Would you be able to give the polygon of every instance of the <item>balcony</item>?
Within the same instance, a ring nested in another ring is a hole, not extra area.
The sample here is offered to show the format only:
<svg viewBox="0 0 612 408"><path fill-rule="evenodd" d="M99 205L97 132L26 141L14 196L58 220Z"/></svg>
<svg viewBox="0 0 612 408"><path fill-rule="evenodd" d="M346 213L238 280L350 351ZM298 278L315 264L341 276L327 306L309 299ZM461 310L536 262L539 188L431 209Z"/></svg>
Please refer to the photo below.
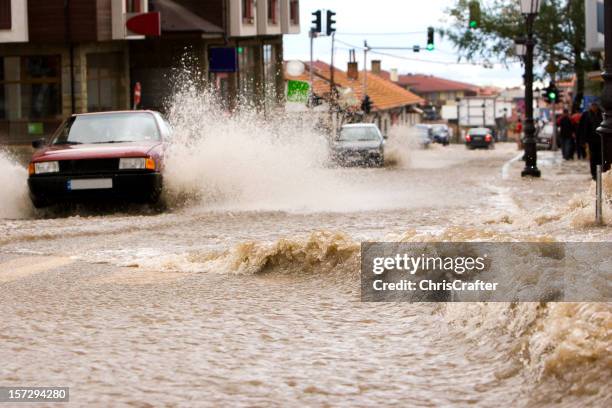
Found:
<svg viewBox="0 0 612 408"><path fill-rule="evenodd" d="M300 34L300 19L299 0L280 0L281 4L281 30L283 34Z"/></svg>
<svg viewBox="0 0 612 408"><path fill-rule="evenodd" d="M284 0L257 0L257 17L258 35L281 35L281 2Z"/></svg>
<svg viewBox="0 0 612 408"><path fill-rule="evenodd" d="M229 0L230 24L230 36L234 37L257 36L257 17L258 17L255 5L255 0ZM266 0L258 0L262 2Z"/></svg>
<svg viewBox="0 0 612 408"><path fill-rule="evenodd" d="M12 0L0 2L0 43L19 42L26 42L29 40L28 29L27 2L22 0Z"/></svg>
<svg viewBox="0 0 612 408"><path fill-rule="evenodd" d="M126 26L126 21L131 17L137 14L148 12L148 0L112 0L111 6L112 24L112 39L115 40L138 39L144 39L145 37L141 35L136 35L128 30Z"/></svg>

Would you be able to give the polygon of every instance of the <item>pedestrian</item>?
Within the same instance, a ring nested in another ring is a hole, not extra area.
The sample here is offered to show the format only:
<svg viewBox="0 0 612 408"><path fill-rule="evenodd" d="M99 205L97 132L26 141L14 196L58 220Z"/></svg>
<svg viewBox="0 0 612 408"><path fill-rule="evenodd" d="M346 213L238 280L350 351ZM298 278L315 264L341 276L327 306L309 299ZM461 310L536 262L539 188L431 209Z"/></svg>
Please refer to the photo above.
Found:
<svg viewBox="0 0 612 408"><path fill-rule="evenodd" d="M596 130L600 125L603 119L602 113L597 103L592 103L589 109L583 113L580 122L580 127L581 135L583 139L589 147L589 154L591 175L594 180L596 179L596 166L602 163L602 147L601 138Z"/></svg>
<svg viewBox="0 0 612 408"><path fill-rule="evenodd" d="M575 148L577 159L586 159L586 151L584 139L582 135L580 124L582 113L579 111L574 111L570 118L574 127L575 141Z"/></svg>
<svg viewBox="0 0 612 408"><path fill-rule="evenodd" d="M565 160L573 160L574 152L574 127L572 123L570 118L568 109L564 109L562 114L558 121L559 125L559 133L562 152L562 155Z"/></svg>
<svg viewBox="0 0 612 408"><path fill-rule="evenodd" d="M517 142L518 150L522 150L523 148L523 142L522 135L523 127L522 120L520 116L518 116L518 119L515 126L515 133L517 136Z"/></svg>

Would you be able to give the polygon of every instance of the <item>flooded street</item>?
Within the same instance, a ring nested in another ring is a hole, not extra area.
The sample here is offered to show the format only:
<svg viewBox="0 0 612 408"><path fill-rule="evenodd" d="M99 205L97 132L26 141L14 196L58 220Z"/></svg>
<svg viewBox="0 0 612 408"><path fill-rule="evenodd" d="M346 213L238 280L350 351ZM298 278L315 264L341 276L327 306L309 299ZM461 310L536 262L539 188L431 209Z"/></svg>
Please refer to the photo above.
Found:
<svg viewBox="0 0 612 408"><path fill-rule="evenodd" d="M563 163L549 151L540 155L541 180L521 180L516 145L499 143L494 150L471 151L460 145L413 150L381 169L319 167L307 173L265 174L259 178L242 171L238 177L208 173L213 180L242 188L238 199L224 199L221 193L158 213L131 208L118 212L100 212L85 208L69 214L30 210L0 220L0 377L4 386L70 386L70 402L78 406L478 406L589 406L610 406L612 308L606 303L435 304L363 303L359 300L359 243L366 240L507 241L610 241L611 227L589 228L592 201L590 176L585 162ZM239 159L223 157L230 168ZM245 189L240 177L252 183Z"/></svg>

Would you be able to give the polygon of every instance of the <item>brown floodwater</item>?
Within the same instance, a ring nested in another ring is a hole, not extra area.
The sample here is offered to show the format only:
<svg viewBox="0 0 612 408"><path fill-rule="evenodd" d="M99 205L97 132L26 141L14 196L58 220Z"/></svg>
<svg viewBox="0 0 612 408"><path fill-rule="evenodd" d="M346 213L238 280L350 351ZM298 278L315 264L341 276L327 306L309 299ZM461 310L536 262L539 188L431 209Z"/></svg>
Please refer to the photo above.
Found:
<svg viewBox="0 0 612 408"><path fill-rule="evenodd" d="M359 299L359 242L366 240L506 241L510 240L609 241L612 229L590 227L591 186L586 163L561 163L548 153L541 155L542 180L520 180L520 160L503 166L517 154L514 145L500 143L494 151L468 151L460 145L389 154L391 165L383 169L317 167L306 172L307 163L281 163L269 174L264 152L257 155L265 165L250 169L226 156L226 163L238 165L238 173L222 174L215 162L202 165L215 186L202 191L202 179L175 172L177 190L190 193L173 195L169 209L161 214L133 206L116 210L82 207L33 211L21 194L23 188L16 183L22 168L4 161L12 196L4 195L0 226L0 386L69 386L71 402L79 406L221 406L566 406L611 406L612 308L609 303L476 303L454 304L361 303Z"/></svg>

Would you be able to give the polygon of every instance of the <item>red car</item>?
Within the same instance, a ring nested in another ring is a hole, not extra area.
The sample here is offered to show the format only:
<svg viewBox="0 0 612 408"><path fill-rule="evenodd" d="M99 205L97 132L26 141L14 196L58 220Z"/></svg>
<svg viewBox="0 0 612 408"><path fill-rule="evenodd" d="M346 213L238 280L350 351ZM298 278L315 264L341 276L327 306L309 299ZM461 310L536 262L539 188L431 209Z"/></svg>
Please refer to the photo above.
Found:
<svg viewBox="0 0 612 408"><path fill-rule="evenodd" d="M38 140L31 143L36 150L28 167L29 176L28 184L33 205L38 208L58 203L84 199L117 198L140 202L156 203L159 199L162 189L162 180L164 141L169 137L169 127L159 113L151 111L121 111L73 115L63 122L49 140Z"/></svg>

